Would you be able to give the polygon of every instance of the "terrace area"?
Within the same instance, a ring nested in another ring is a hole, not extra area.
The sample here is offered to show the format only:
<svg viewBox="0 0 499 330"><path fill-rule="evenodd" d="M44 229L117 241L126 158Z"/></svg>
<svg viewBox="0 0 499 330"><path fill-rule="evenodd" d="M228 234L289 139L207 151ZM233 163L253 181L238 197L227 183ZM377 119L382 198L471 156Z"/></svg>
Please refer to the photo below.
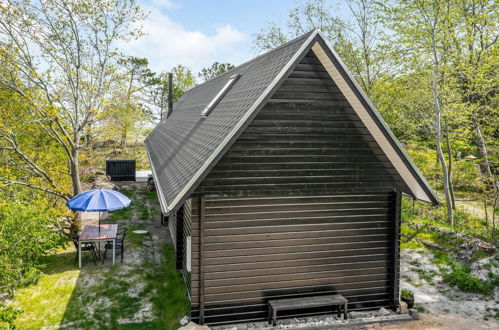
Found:
<svg viewBox="0 0 499 330"><path fill-rule="evenodd" d="M16 325L19 329L61 328L152 329L173 329L178 327L178 320L188 313L188 300L183 280L175 268L175 261L173 247L166 228L160 224L159 207L155 192L147 192L145 183L120 183L120 191L131 199L132 203L128 208L111 212L101 219L101 223L117 224L121 227L127 227L128 236L125 241L124 261L120 264L119 253L114 267L108 255L104 264L100 259L95 266L89 253L82 253L82 269L74 265L75 248L69 245L56 254L45 258L45 268L39 282L18 291L13 299L12 304L23 309L17 320ZM97 223L96 213L84 218L84 224ZM133 233L137 230L145 230L149 233L144 235Z"/></svg>

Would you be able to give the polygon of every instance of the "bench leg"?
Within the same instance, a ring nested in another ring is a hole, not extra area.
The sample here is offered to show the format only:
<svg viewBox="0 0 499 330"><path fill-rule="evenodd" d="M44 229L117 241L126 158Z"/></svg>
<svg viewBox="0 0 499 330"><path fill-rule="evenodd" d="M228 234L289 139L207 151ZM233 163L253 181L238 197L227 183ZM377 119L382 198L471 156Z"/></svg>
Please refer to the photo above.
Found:
<svg viewBox="0 0 499 330"><path fill-rule="evenodd" d="M272 322L272 309L270 305L268 307L268 324L271 324Z"/></svg>
<svg viewBox="0 0 499 330"><path fill-rule="evenodd" d="M275 309L273 309L273 326L276 326L277 321L276 323L277 315L277 310Z"/></svg>
<svg viewBox="0 0 499 330"><path fill-rule="evenodd" d="M338 305L337 314L338 318L342 317L341 316L341 305L340 304Z"/></svg>
<svg viewBox="0 0 499 330"><path fill-rule="evenodd" d="M348 318L348 306L346 302L344 305L344 319L347 320Z"/></svg>

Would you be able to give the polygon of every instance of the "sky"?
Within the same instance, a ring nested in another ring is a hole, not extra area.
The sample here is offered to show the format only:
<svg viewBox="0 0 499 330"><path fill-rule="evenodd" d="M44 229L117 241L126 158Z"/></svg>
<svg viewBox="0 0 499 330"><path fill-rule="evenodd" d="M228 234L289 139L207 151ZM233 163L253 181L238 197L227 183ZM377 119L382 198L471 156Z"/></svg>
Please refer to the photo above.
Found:
<svg viewBox="0 0 499 330"><path fill-rule="evenodd" d="M176 65L181 64L185 65L195 72L199 72L202 68L210 66L214 62L226 62L236 65L240 64L254 57L258 53L253 47L253 36L271 21L284 22L290 9L296 7L296 0L139 0L139 4L149 13L148 17L142 24L143 31L146 35L139 39L119 45L126 54L147 58L153 71L158 72L166 72Z"/></svg>

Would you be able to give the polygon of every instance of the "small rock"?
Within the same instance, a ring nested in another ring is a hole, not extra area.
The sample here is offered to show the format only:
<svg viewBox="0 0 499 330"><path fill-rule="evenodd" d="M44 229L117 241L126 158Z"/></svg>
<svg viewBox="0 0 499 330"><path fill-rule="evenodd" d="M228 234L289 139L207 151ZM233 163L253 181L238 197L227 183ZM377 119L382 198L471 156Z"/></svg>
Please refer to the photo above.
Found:
<svg viewBox="0 0 499 330"><path fill-rule="evenodd" d="M415 320L419 320L419 314L416 309L409 309L409 315L412 316L413 319Z"/></svg>
<svg viewBox="0 0 499 330"><path fill-rule="evenodd" d="M186 325L179 328L178 330L212 330L207 326L203 325L199 325L191 321Z"/></svg>
<svg viewBox="0 0 499 330"><path fill-rule="evenodd" d="M180 325L183 326L189 323L190 319L188 316L184 316L180 321Z"/></svg>
<svg viewBox="0 0 499 330"><path fill-rule="evenodd" d="M377 311L376 315L379 316L386 316L391 315L391 312L389 311L383 307L382 307Z"/></svg>
<svg viewBox="0 0 499 330"><path fill-rule="evenodd" d="M348 318L351 319L356 319L363 318L365 315L366 314L362 312L352 311L348 313Z"/></svg>
<svg viewBox="0 0 499 330"><path fill-rule="evenodd" d="M408 312L408 307L406 302L402 301L399 304L400 312L400 314L407 314Z"/></svg>

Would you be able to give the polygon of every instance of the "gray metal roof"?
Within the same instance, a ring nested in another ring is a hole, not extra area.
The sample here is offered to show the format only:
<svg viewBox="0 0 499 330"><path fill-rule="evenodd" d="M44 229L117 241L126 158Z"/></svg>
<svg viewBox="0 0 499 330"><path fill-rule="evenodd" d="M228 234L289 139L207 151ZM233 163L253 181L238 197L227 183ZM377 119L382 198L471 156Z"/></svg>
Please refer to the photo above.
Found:
<svg viewBox="0 0 499 330"><path fill-rule="evenodd" d="M248 124L265 102L296 65L305 55L316 41L325 42L319 31L312 31L277 48L253 59L209 81L199 85L186 92L175 105L171 116L158 124L145 141L163 212L167 213L176 208L192 193L199 183ZM227 83L231 77L238 74L240 78L225 95L206 118L202 118L201 113Z"/></svg>

